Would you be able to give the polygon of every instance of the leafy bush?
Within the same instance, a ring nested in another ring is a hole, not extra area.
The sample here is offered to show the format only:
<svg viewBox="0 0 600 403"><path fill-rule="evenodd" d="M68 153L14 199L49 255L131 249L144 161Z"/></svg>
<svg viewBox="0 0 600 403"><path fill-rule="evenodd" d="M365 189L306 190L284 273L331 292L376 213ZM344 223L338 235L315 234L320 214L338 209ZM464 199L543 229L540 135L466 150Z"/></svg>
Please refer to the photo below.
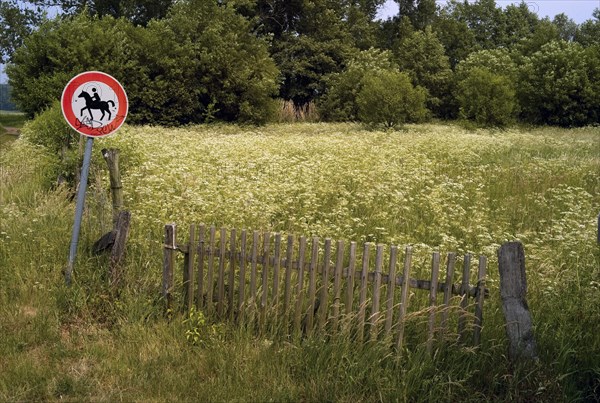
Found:
<svg viewBox="0 0 600 403"><path fill-rule="evenodd" d="M327 84L328 90L321 99L319 105L319 109L322 119L329 121L353 121L358 119L358 106L356 100L358 94L362 88L362 82L365 76L379 70L396 70L397 66L391 61L391 53L387 51L383 51L372 48L365 51L359 52L349 64L347 68L340 73L331 74L327 79Z"/></svg>
<svg viewBox="0 0 600 403"><path fill-rule="evenodd" d="M389 128L409 122L416 122L424 120L428 112L425 106L427 91L419 86L413 87L407 73L381 70L365 76L362 82L362 88L356 98L360 121L370 124L381 124Z"/></svg>
<svg viewBox="0 0 600 403"><path fill-rule="evenodd" d="M55 156L57 163L55 169L55 173L61 180L65 180L72 183L79 168L79 162L78 150L74 147L78 142L80 137L66 122L62 114L61 107L59 101L55 101L52 106L38 115L32 120L27 122L22 130L22 137L25 141L34 145L42 146L50 154ZM56 176L52 179L56 180Z"/></svg>
<svg viewBox="0 0 600 403"><path fill-rule="evenodd" d="M276 94L278 70L268 54L266 42L258 38L250 32L250 23L228 6L221 6L214 2L190 0L176 3L168 18L150 23L147 28L134 26L126 20L107 17L100 19L82 15L69 19L48 21L26 40L25 45L16 52L8 72L13 88L13 98L21 110L32 116L48 107L54 100L59 99L65 85L74 75L87 70L100 70L112 75L124 85L130 101L129 121L141 123L180 124L218 120L264 123L274 115L276 106L272 96Z"/></svg>
<svg viewBox="0 0 600 403"><path fill-rule="evenodd" d="M400 41L394 48L394 59L400 67L400 71L405 71L412 80L413 85L418 85L427 89L427 107L439 117L447 117L452 114L450 105L452 101L449 95L453 76L448 56L446 56L444 47L430 26L423 31L414 31Z"/></svg>
<svg viewBox="0 0 600 403"><path fill-rule="evenodd" d="M456 96L460 109L460 117L471 120L482 126L505 126L515 120L519 109L516 92L517 66L506 49L496 49L494 50L485 50L472 53L457 66L456 73L457 83Z"/></svg>
<svg viewBox="0 0 600 403"><path fill-rule="evenodd" d="M596 124L600 121L600 52L598 47L584 48L577 43L562 41L554 41L544 45L541 49L525 60L520 70L520 80L518 94L522 108L522 115L525 120L535 124L547 124L568 127Z"/></svg>
<svg viewBox="0 0 600 403"><path fill-rule="evenodd" d="M470 70L467 77L458 83L458 94L457 98L460 105L460 117L475 121L478 125L487 126L504 126L514 121L518 107L516 99L516 92L513 83L506 76L493 73L487 69L478 67Z"/></svg>

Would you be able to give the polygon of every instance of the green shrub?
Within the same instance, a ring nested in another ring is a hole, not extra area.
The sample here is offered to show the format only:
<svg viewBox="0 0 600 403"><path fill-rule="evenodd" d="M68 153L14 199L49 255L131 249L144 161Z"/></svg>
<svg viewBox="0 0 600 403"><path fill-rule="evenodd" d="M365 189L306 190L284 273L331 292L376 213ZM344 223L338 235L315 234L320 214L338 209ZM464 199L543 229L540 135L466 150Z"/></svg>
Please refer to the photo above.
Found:
<svg viewBox="0 0 600 403"><path fill-rule="evenodd" d="M277 92L278 70L268 53L266 42L251 33L250 22L229 7L221 6L215 2L190 0L176 3L168 17L159 21L151 21L147 27L134 27L129 21L107 17L99 19L82 14L70 19L48 21L26 39L24 46L16 51L8 71L13 89L13 98L21 110L32 116L50 106L53 100L59 99L66 83L77 74L87 70L100 70L112 75L124 85L130 104L129 122L172 125L205 122L216 120L264 123L273 117L276 111L276 104L273 97Z"/></svg>
<svg viewBox="0 0 600 403"><path fill-rule="evenodd" d="M389 128L409 122L416 122L424 120L428 112L425 106L427 94L426 90L419 86L413 87L407 74L400 72L382 70L374 72L365 76L362 82L362 89L358 94L356 100L358 107L360 120L365 123L384 126Z"/></svg>
<svg viewBox="0 0 600 403"><path fill-rule="evenodd" d="M526 59L521 67L518 95L522 109L522 117L529 122L536 124L546 124L571 127L597 124L600 120L600 52L598 47L583 48L580 44L566 41L553 41L542 46L541 49Z"/></svg>
<svg viewBox="0 0 600 403"><path fill-rule="evenodd" d="M58 163L55 169L57 176L68 182L73 182L79 163L78 151L75 146L78 144L80 136L68 125L63 116L59 101L55 101L50 107L38 115L32 120L27 122L23 127L21 135L24 140L34 145L42 146L47 152L55 156Z"/></svg>
<svg viewBox="0 0 600 403"><path fill-rule="evenodd" d="M383 51L372 48L358 53L343 72L332 74L326 78L328 90L321 99L318 106L321 117L325 120L330 121L353 121L358 119L358 106L356 100L358 94L362 88L362 83L363 79L367 74L371 74L375 71L384 70L392 71L398 68L391 60L391 53L388 51Z"/></svg>
<svg viewBox="0 0 600 403"><path fill-rule="evenodd" d="M475 121L478 125L487 126L505 126L514 121L518 108L514 84L506 76L493 73L486 69L479 67L475 67L468 72L466 77L458 83L458 93L457 97L460 107L460 117Z"/></svg>

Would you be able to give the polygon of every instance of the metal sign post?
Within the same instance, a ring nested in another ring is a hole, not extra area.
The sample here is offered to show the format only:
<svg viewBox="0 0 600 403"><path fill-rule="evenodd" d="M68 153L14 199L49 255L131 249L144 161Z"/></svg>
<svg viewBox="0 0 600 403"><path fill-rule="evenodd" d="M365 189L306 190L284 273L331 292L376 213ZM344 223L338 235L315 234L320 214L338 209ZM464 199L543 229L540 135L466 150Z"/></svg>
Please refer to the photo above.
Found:
<svg viewBox="0 0 600 403"><path fill-rule="evenodd" d="M86 143L80 181L77 198L76 207L74 226L73 225L68 264L65 273L65 281L67 285L71 285L71 280L77 249L78 241L84 207L90 163L91 163L92 148L94 139L92 137L88 137Z"/></svg>
<svg viewBox="0 0 600 403"><path fill-rule="evenodd" d="M89 171L91 161L93 141L95 137L105 137L117 131L124 122L128 112L128 101L125 91L119 82L108 74L96 71L90 71L78 75L69 81L65 87L61 99L61 104L63 115L68 124L77 132L87 137L76 206L75 219L72 231L68 263L65 272L65 281L67 285L71 283L85 201Z"/></svg>

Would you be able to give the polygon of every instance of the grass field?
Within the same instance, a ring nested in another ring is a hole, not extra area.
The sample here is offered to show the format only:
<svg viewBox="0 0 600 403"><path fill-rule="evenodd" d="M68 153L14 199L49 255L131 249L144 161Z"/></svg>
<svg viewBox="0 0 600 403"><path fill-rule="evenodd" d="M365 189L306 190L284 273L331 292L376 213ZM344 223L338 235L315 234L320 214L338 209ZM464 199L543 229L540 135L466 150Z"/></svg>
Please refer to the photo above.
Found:
<svg viewBox="0 0 600 403"><path fill-rule="evenodd" d="M55 157L19 139L0 155L0 360L0 400L253 401L592 401L600 397L600 247L596 242L597 216L600 211L600 128L567 130L550 128L468 131L454 125L408 125L404 131L374 132L352 124L292 124L254 128L231 126L207 126L172 129L153 127L126 127L113 137L96 140L90 185L73 287L65 288L61 272L66 262L74 209L69 189L52 186L57 170ZM416 256L428 256L433 249L488 255L490 300L485 309L481 350L455 345L428 358L422 345L409 345L401 362L385 347L354 345L351 340L309 339L297 344L262 338L238 329L175 316L170 322L163 318L160 294L163 225L169 221L184 225L197 222L350 240L414 245ZM508 361L499 297L496 250L507 239L525 243L529 304L534 321L540 359L537 363L513 365ZM133 217L125 269L125 288L116 296L108 287L106 258L90 255L91 244L111 227L108 175L99 151L106 147L120 147L126 205ZM193 323L200 331L202 343L190 344L184 335Z"/></svg>

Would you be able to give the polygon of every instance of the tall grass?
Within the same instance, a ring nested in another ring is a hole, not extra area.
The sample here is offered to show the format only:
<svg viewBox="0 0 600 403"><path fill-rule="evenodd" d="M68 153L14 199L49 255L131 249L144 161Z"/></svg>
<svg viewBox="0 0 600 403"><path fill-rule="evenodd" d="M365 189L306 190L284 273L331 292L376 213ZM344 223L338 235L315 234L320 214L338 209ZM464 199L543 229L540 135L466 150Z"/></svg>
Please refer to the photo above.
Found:
<svg viewBox="0 0 600 403"><path fill-rule="evenodd" d="M66 263L74 207L69 190L53 186L57 158L20 140L0 154L0 400L79 400L324 401L507 401L594 401L600 393L600 248L596 243L596 219L600 203L600 131L596 128L571 130L547 129L470 132L452 125L415 125L402 132L368 132L355 125L290 124L255 128L219 126L166 129L154 127L124 128L117 136L97 141L73 287L64 287L62 271ZM185 225L195 222L354 240L413 245L416 262L427 260L432 250L484 253L489 257L490 298L485 307L482 347L476 350L451 343L429 358L422 343L410 343L399 361L389 348L356 345L351 338L318 336L293 342L257 336L246 330L208 322L201 326L182 315L164 319L160 290L162 227L167 221ZM495 253L500 243L517 238L525 244L529 296L540 356L540 362L513 366L507 359ZM111 225L108 176L98 151L105 147L120 147L125 198L133 219L125 266L125 287L117 294L108 287L108 258L91 254L90 247ZM201 343L189 339L190 323L196 324Z"/></svg>

